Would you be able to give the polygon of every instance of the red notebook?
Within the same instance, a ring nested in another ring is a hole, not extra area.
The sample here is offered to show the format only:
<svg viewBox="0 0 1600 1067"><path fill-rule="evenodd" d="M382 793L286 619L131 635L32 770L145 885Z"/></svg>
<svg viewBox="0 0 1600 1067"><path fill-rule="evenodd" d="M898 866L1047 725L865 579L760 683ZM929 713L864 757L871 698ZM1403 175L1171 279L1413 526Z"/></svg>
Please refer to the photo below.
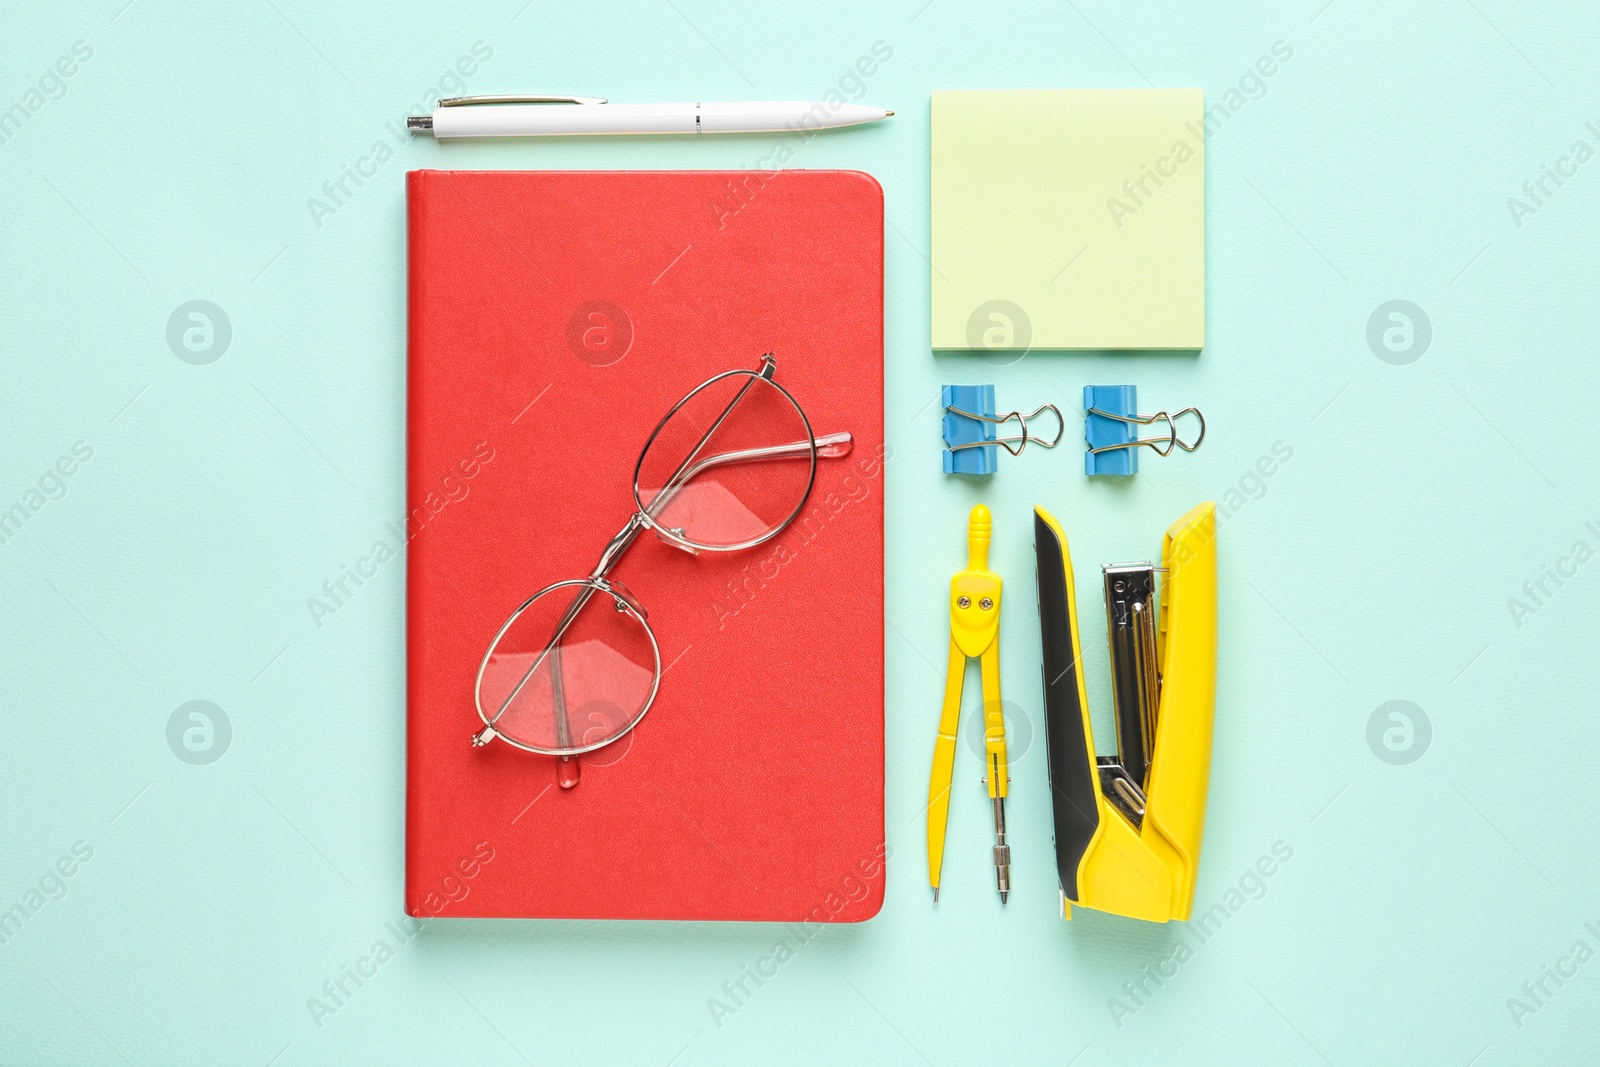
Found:
<svg viewBox="0 0 1600 1067"><path fill-rule="evenodd" d="M880 185L858 172L512 172L415 171L408 174L409 277L406 910L411 916L858 921L876 914L884 892L883 337L883 217ZM846 430L855 436L850 456L818 460L814 487L801 518L772 540L748 550L692 556L646 533L612 573L647 610L664 669L657 698L641 724L614 744L583 757L578 787L559 789L555 759L495 742L476 749L475 672L502 622L527 596L556 581L583 578L633 511L633 468L650 432L682 395L721 371L758 368L764 352L776 354L777 378L803 407L817 436Z"/></svg>

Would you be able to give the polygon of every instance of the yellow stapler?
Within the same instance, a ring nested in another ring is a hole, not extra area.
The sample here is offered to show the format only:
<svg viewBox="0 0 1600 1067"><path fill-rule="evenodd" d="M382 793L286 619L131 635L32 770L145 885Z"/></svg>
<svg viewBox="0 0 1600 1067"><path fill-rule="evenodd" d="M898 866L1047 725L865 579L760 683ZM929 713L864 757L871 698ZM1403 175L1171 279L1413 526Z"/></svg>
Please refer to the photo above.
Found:
<svg viewBox="0 0 1600 1067"><path fill-rule="evenodd" d="M1072 904L1155 922L1189 919L1200 857L1212 750L1217 640L1216 507L1204 502L1170 526L1163 543L1162 589L1156 590L1157 568L1147 562L1103 567L1117 739L1116 756L1096 755L1083 674L1071 562L1062 526L1044 508L1035 507L1035 544L1043 653L1043 679L1056 854L1063 917L1070 920Z"/></svg>

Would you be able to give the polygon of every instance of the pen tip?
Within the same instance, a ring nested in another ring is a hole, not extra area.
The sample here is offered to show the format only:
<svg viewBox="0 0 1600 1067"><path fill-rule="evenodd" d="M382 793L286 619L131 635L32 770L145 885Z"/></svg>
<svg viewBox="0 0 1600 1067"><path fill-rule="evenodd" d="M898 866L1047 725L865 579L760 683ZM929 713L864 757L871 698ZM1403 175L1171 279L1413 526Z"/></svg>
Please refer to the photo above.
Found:
<svg viewBox="0 0 1600 1067"><path fill-rule="evenodd" d="M891 110L885 110L885 118L894 116L895 112Z"/></svg>
<svg viewBox="0 0 1600 1067"><path fill-rule="evenodd" d="M939 899L939 889L935 886L933 889L933 901L935 906L937 906Z"/></svg>
<svg viewBox="0 0 1600 1067"><path fill-rule="evenodd" d="M1006 891L1001 891L1000 895L1003 906L1006 902L1008 895Z"/></svg>

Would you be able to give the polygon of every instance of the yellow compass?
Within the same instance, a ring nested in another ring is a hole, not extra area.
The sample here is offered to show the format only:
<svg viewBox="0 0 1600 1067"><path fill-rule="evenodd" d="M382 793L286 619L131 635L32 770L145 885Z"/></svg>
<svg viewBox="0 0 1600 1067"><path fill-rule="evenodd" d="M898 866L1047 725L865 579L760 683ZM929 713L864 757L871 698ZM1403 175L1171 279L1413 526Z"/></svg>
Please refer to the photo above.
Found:
<svg viewBox="0 0 1600 1067"><path fill-rule="evenodd" d="M999 893L1003 904L1009 892L1010 851L1006 841L1004 805L1008 785L1006 743L999 676L998 639L1003 579L987 567L992 521L990 510L982 504L975 506L968 517L968 567L952 578L950 589L951 640L945 693L930 778L928 814L928 853L930 882L937 905L953 774L964 677L969 658L980 659L985 730L985 785L993 804L996 838L993 854Z"/></svg>

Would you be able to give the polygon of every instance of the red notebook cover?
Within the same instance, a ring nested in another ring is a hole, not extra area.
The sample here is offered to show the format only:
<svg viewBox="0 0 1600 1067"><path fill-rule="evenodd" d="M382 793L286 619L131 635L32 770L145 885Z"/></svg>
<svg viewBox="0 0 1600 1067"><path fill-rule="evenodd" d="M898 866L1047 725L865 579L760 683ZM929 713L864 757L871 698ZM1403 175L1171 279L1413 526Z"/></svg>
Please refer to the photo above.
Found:
<svg viewBox="0 0 1600 1067"><path fill-rule="evenodd" d="M406 911L413 916L858 921L876 914L884 895L883 334L882 188L861 172L414 172L408 173L407 740ZM817 436L848 429L856 441L849 457L818 460L814 490L800 519L772 540L746 551L692 556L646 533L612 573L647 609L665 668L656 700L639 727L583 760L579 786L558 788L555 759L496 742L476 749L475 672L500 623L529 595L555 581L584 577L633 510L633 467L650 431L684 393L726 369L756 369L767 351L777 355L777 378L803 407Z"/></svg>

